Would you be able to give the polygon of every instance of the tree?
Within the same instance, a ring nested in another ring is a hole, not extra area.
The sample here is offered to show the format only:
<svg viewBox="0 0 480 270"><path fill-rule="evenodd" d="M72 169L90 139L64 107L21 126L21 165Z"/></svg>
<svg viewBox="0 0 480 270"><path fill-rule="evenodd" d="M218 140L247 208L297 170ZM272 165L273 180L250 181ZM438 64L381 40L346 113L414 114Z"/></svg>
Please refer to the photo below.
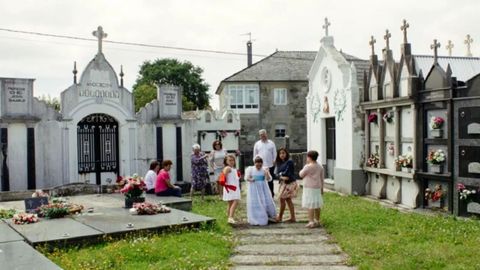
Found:
<svg viewBox="0 0 480 270"><path fill-rule="evenodd" d="M44 96L46 95L42 95L39 99L39 100L43 101L49 106L53 108L57 111L60 111L61 104L59 99L55 97L53 99L50 95Z"/></svg>
<svg viewBox="0 0 480 270"><path fill-rule="evenodd" d="M181 62L175 59L164 58L166 59L158 59L154 61L145 61L140 68L139 75L133 88L133 93L135 101L135 110L137 111L148 103L156 98L157 92L155 85L166 84L178 85L183 87L182 105L184 110L204 109L209 106L209 96L208 92L209 86L202 77L203 69L193 65L190 61Z"/></svg>

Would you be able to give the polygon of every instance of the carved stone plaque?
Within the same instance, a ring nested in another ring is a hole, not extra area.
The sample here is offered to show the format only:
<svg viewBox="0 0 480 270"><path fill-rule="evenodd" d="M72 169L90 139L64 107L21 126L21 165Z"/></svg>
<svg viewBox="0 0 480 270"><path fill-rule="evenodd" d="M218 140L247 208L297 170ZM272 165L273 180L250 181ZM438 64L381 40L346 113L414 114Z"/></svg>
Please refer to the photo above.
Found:
<svg viewBox="0 0 480 270"><path fill-rule="evenodd" d="M467 212L469 213L480 214L480 204L475 202L470 202L469 204L468 202L467 208Z"/></svg>

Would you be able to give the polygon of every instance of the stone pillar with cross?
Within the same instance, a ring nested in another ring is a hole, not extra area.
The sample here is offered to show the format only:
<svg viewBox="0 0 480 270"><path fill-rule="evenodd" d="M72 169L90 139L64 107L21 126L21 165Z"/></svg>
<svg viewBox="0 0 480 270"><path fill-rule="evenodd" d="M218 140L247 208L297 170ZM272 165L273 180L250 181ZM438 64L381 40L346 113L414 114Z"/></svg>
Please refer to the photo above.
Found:
<svg viewBox="0 0 480 270"><path fill-rule="evenodd" d="M92 32L92 35L96 37L97 37L98 41L98 54L102 54L102 40L107 37L107 33L104 32L102 26L98 26L97 30Z"/></svg>
<svg viewBox="0 0 480 270"><path fill-rule="evenodd" d="M407 42L407 30L409 27L409 25L405 19L404 18L402 26L400 28L402 32L403 30L403 43L406 44Z"/></svg>
<svg viewBox="0 0 480 270"><path fill-rule="evenodd" d="M434 39L433 45L432 43L430 47L434 52L434 64L437 64L438 62L438 47L439 49L441 45L440 44L437 40L438 39Z"/></svg>
<svg viewBox="0 0 480 270"><path fill-rule="evenodd" d="M323 24L322 28L325 29L325 36L329 36L328 29L331 24L328 20L328 19L326 16L324 20L324 26Z"/></svg>
<svg viewBox="0 0 480 270"><path fill-rule="evenodd" d="M386 48L385 48L387 51L390 50L389 41L390 37L391 39L391 34L387 28L385 33L384 38L386 42Z"/></svg>
<svg viewBox="0 0 480 270"><path fill-rule="evenodd" d="M376 66L378 61L377 55L375 54L375 50L374 45L375 47L376 40L372 34L370 41L369 40L369 44L371 48L371 53L370 60L372 64L372 65Z"/></svg>
<svg viewBox="0 0 480 270"><path fill-rule="evenodd" d="M466 56L468 57L472 57L471 48L471 44L473 43L473 39L468 33L464 42L465 43L467 47L467 51Z"/></svg>
<svg viewBox="0 0 480 270"><path fill-rule="evenodd" d="M451 40L448 40L448 42L446 46L447 52L448 50L448 55L451 56L452 56L452 50L454 46L454 45Z"/></svg>

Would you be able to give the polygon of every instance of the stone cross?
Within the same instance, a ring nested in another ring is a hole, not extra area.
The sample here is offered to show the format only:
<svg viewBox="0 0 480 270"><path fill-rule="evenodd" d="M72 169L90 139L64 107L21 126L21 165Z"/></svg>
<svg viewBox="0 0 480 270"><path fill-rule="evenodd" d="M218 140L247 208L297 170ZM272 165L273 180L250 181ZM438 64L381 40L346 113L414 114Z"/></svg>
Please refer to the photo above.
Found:
<svg viewBox="0 0 480 270"><path fill-rule="evenodd" d="M469 34L468 33L464 42L467 46L467 52L466 56L471 57L472 57L471 48L471 44L473 43L473 39L471 38Z"/></svg>
<svg viewBox="0 0 480 270"><path fill-rule="evenodd" d="M437 63L438 54L437 53L437 49L440 48L440 43L436 41L438 40L436 39L434 39L434 43L429 47L434 50L434 63Z"/></svg>
<svg viewBox="0 0 480 270"><path fill-rule="evenodd" d="M454 46L454 45L451 40L448 40L448 42L446 46L447 52L448 50L448 55L451 56L452 56L452 50Z"/></svg>
<svg viewBox="0 0 480 270"><path fill-rule="evenodd" d="M370 47L371 45L372 55L375 55L374 49L374 45L376 42L375 38L373 37L375 36L371 36L371 40L369 42Z"/></svg>
<svg viewBox="0 0 480 270"><path fill-rule="evenodd" d="M97 30L92 32L93 36L97 37L98 41L98 53L102 53L102 40L107 37L107 33L104 32L102 26L98 26Z"/></svg>
<svg viewBox="0 0 480 270"><path fill-rule="evenodd" d="M325 16L324 22L325 22L323 26L322 27L324 30L325 28L325 36L328 36L328 28L331 24L332 23L328 22L328 18L326 17Z"/></svg>
<svg viewBox="0 0 480 270"><path fill-rule="evenodd" d="M403 24L400 29L402 30L400 31L403 31L404 42L406 45L407 41L407 28L409 28L409 25L405 19L403 20Z"/></svg>
<svg viewBox="0 0 480 270"><path fill-rule="evenodd" d="M391 49L389 47L389 40L391 37L391 35L388 29L386 31L386 35L385 33L384 38L386 41L386 50L387 50Z"/></svg>

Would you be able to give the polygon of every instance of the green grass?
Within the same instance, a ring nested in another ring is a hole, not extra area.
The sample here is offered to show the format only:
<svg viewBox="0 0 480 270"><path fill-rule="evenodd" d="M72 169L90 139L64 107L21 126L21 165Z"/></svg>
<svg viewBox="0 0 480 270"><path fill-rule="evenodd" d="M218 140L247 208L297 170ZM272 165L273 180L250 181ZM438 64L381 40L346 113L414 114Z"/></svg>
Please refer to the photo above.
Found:
<svg viewBox="0 0 480 270"><path fill-rule="evenodd" d="M349 263L363 269L480 269L480 222L476 220L465 220L441 216L430 216L402 213L397 210L384 207L377 203L371 202L358 197L348 196L341 196L337 194L329 193L325 197L326 205L322 212L321 219L327 231L333 235L337 242L350 257Z"/></svg>
<svg viewBox="0 0 480 270"><path fill-rule="evenodd" d="M184 229L158 234L132 234L120 240L107 239L104 243L80 247L73 247L66 249L56 249L48 252L46 247L40 249L47 257L64 269L229 269L229 259L233 246L232 228L226 223L226 204L218 199L218 196L206 197L206 201L202 202L198 198L194 199L192 212L216 218L216 223L212 225L206 225L196 229Z"/></svg>

